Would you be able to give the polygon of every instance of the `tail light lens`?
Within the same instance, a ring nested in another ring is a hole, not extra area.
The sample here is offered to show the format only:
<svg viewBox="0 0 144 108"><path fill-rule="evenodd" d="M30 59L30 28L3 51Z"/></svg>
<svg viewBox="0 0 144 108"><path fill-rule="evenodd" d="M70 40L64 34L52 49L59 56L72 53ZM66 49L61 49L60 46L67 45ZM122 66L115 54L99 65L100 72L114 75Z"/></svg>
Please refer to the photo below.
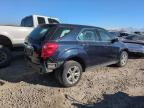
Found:
<svg viewBox="0 0 144 108"><path fill-rule="evenodd" d="M45 60L47 58L52 56L56 51L58 47L58 44L56 43L45 43L42 47L41 57Z"/></svg>

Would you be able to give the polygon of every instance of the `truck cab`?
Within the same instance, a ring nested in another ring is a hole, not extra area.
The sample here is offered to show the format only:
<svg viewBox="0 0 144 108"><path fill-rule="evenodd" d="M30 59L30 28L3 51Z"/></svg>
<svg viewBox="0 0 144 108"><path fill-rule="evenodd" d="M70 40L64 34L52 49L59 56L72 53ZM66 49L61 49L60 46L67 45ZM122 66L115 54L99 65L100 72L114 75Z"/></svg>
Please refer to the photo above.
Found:
<svg viewBox="0 0 144 108"><path fill-rule="evenodd" d="M29 16L28 16L22 19L21 24L22 27L37 27L38 25L47 24L59 24L60 23L58 18L54 18L45 16L33 15Z"/></svg>

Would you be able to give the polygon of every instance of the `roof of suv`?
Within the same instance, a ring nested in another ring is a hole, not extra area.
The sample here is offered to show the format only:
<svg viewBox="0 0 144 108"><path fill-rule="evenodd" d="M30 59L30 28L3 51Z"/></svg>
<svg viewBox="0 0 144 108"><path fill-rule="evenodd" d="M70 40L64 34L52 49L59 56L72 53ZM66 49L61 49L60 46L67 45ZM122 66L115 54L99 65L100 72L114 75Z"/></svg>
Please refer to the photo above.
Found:
<svg viewBox="0 0 144 108"><path fill-rule="evenodd" d="M87 28L98 28L102 29L103 28L92 26L84 25L72 24L45 24L40 26L47 26L52 25L61 26L74 27Z"/></svg>

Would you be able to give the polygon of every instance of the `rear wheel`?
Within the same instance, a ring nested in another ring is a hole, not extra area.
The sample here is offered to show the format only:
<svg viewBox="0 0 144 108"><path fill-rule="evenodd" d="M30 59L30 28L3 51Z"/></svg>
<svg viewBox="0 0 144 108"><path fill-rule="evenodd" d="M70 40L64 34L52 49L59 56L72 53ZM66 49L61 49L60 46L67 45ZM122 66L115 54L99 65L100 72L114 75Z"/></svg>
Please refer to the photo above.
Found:
<svg viewBox="0 0 144 108"><path fill-rule="evenodd" d="M11 52L7 47L1 46L0 47L0 67L4 67L9 65L11 61L11 56L12 58L11 53Z"/></svg>
<svg viewBox="0 0 144 108"><path fill-rule="evenodd" d="M56 77L61 84L66 87L69 87L73 86L77 84L81 78L82 72L82 66L80 65L81 64L75 61L67 61L64 65L62 69L59 70L61 71L56 71Z"/></svg>
<svg viewBox="0 0 144 108"><path fill-rule="evenodd" d="M127 64L128 60L128 53L126 51L122 51L120 55L119 61L117 65L120 67L123 67Z"/></svg>

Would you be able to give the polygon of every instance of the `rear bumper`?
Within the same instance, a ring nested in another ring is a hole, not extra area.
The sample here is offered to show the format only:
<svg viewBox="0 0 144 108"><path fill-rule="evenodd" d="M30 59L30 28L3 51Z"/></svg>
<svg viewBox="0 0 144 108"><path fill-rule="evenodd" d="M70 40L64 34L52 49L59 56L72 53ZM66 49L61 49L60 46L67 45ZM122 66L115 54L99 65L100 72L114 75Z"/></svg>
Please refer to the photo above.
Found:
<svg viewBox="0 0 144 108"><path fill-rule="evenodd" d="M34 63L31 61L27 59L26 59L28 66L29 66L37 72L41 74L47 73L51 73L52 72L56 69L60 67L63 63L63 62L56 63L52 63L48 62L47 63L39 64Z"/></svg>
<svg viewBox="0 0 144 108"><path fill-rule="evenodd" d="M43 73L47 73L46 72L43 66L38 64L35 64L26 59L27 65L31 68L35 70L37 72L41 74Z"/></svg>

